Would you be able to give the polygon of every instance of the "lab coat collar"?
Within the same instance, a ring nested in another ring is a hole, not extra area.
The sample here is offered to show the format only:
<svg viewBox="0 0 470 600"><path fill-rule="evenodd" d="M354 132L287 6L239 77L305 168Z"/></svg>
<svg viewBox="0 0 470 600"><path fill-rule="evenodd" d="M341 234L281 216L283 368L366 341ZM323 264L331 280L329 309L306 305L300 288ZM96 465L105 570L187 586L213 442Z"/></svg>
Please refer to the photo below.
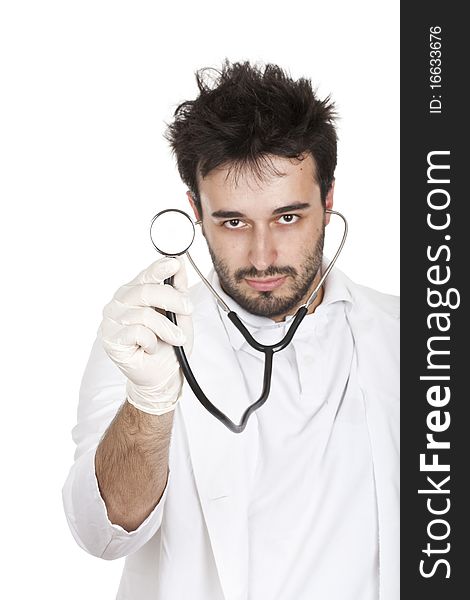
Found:
<svg viewBox="0 0 470 600"><path fill-rule="evenodd" d="M347 285L345 276L338 269L332 269L323 286L324 292L322 302L318 305L313 313L306 316L299 327L293 339L294 345L297 339L311 335L315 329L326 323L331 305L337 302L345 302L352 303L352 297ZM222 288L218 277L214 270L210 270L209 281L231 310L235 312L253 336L262 329L265 335L272 336L272 341L265 343L272 343L283 338L296 314L288 316L283 322L276 322L269 318L255 315L244 309L229 296ZM236 351L249 346L243 336L228 318L225 312L218 307L219 312L231 345ZM329 263L328 259L324 257L322 263L322 271L326 269Z"/></svg>

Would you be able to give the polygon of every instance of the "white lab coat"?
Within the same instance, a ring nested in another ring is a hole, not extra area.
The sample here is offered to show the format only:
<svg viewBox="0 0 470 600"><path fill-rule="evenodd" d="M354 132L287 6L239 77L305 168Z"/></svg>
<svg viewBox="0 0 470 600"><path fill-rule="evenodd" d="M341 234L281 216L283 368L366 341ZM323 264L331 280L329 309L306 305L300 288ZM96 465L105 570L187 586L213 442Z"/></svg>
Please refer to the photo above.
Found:
<svg viewBox="0 0 470 600"><path fill-rule="evenodd" d="M257 421L255 412L243 434L233 434L206 412L187 386L176 410L170 452L170 476L164 495L155 510L136 531L129 533L109 522L94 476L94 454L100 438L125 397L125 379L96 342L82 384L78 420L73 436L77 444L76 460L63 491L65 511L73 534L79 544L89 552L106 559L127 556L118 598L137 600L178 600L183 597L179 591L181 579L191 582L193 600L248 600L249 539L248 509L257 453ZM363 394L372 452L377 499L379 538L379 582L380 600L399 600L399 316L398 299L355 284L336 269L337 275L343 278L352 298L347 315L356 346L359 384ZM238 367L234 367L233 351L226 334L227 318L220 314L211 295L200 283L191 292L194 307L195 344L191 357L192 368L207 396L233 420L238 421L247 404L244 382ZM214 568L207 569L207 554L213 560Z"/></svg>

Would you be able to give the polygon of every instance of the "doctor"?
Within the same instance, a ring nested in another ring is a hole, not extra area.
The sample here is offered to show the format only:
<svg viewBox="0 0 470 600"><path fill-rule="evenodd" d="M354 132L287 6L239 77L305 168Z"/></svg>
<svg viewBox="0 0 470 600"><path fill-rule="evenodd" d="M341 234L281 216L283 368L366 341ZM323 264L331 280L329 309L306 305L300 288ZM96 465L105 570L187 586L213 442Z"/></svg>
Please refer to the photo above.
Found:
<svg viewBox="0 0 470 600"><path fill-rule="evenodd" d="M332 271L290 345L275 356L270 399L251 417L243 434L233 434L203 408L183 380L172 346L183 345L205 394L237 423L245 408L260 394L264 357L249 347L201 283L187 291L184 262L173 257L158 260L118 290L103 312L103 320L83 378L77 424L72 433L77 444L75 461L63 490L65 512L74 537L83 549L106 560L127 556L117 599L135 600L399 600L398 488L399 412L398 383L398 299L355 284L337 269ZM180 105L167 132L192 209L201 223L213 262L212 284L258 340L268 345L281 339L296 309L305 302L322 273L324 232L333 203L336 141L333 104L317 99L308 79L293 80L278 67L226 62L209 84L204 71L198 73L199 97ZM161 314L164 309L177 313L178 327ZM174 288L161 283L175 274Z"/></svg>

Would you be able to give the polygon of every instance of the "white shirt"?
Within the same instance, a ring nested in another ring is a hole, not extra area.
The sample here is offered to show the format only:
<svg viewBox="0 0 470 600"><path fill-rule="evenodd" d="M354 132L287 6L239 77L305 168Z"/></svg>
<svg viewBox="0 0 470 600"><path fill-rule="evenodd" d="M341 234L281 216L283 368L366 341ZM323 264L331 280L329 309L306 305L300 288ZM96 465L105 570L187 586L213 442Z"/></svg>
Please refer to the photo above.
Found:
<svg viewBox="0 0 470 600"><path fill-rule="evenodd" d="M94 454L101 438L125 398L126 379L106 355L99 340L95 341L81 385L78 421L72 435L77 445L75 460L62 492L67 520L77 543L91 554L109 560L127 556L117 599L124 600L255 600L267 598L264 589L283 600L303 600L304 585L317 586L315 597L325 600L369 599L376 582L377 535L374 529L375 508L370 475L370 457L366 451L367 436L356 387L362 392L373 459L377 502L380 600L399 600L399 503L398 300L353 283L343 273L332 269L322 304L302 325L295 337L290 356L286 349L274 356L274 387L282 386L282 373L290 371L285 394L274 393L263 408L252 416L243 434L230 433L201 406L188 387L176 409L170 451L170 477L160 503L136 531L128 532L109 521L94 473ZM233 336L226 333L227 318L221 318L210 294L201 284L191 291L194 306L195 344L190 363L209 398L234 419L241 414L248 399L241 371L234 367ZM351 329L357 361L353 360L346 394L335 395L333 387L318 387L318 379L341 385L342 377L318 377L318 370L329 368L330 360L345 359L350 351L331 354L330 337L335 309L342 306ZM304 430L284 415L290 405L302 419L305 399L316 407ZM265 436L272 418L282 418L280 447L275 436ZM234 355L251 363L247 370L259 369L258 360L241 349ZM296 394L293 402L282 402L292 397L291 387L314 389L310 395ZM272 444L271 464L282 467L283 479L265 465ZM306 431L310 436L302 454L293 447ZM278 563L273 538L289 549ZM303 331L313 331L317 361L309 356L312 346ZM270 554L268 567L263 566L261 549ZM336 280L344 292L333 295ZM346 596L341 578L350 582ZM303 486L301 494L295 494L295 486ZM267 511L259 509L264 497ZM265 494L269 484L275 495Z"/></svg>
<svg viewBox="0 0 470 600"><path fill-rule="evenodd" d="M260 441L254 489L250 500L249 517L250 553L249 599L272 600L325 598L326 589L330 600L378 600L378 543L377 508L371 450L362 395L358 385L353 337L345 315L345 306L352 300L345 286L333 274L326 281L324 298L313 314L306 316L289 346L274 356L271 393L267 401L257 412ZM230 323L225 328L237 357L252 402L259 396L265 357L250 346ZM240 308L214 281L215 288L231 309L235 310L255 339L267 345L282 340L293 318L277 324L270 319L253 315Z"/></svg>

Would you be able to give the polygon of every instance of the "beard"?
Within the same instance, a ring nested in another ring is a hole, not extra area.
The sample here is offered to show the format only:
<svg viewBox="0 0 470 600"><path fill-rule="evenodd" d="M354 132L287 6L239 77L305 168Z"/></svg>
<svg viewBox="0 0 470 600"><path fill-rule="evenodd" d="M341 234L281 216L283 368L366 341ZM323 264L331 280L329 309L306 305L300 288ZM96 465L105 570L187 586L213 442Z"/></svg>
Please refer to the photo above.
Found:
<svg viewBox="0 0 470 600"><path fill-rule="evenodd" d="M277 267L272 265L262 271L258 271L255 267L238 269L232 274L225 262L216 256L209 244L208 245L214 268L218 276L222 289L240 306L252 314L263 317L274 318L292 313L301 303L310 291L321 266L323 251L325 225L314 247L304 258L298 270L291 266ZM246 293L239 285L246 277L252 279L279 276L290 276L292 282L288 292L284 295L276 296L276 290L256 292L255 296Z"/></svg>

